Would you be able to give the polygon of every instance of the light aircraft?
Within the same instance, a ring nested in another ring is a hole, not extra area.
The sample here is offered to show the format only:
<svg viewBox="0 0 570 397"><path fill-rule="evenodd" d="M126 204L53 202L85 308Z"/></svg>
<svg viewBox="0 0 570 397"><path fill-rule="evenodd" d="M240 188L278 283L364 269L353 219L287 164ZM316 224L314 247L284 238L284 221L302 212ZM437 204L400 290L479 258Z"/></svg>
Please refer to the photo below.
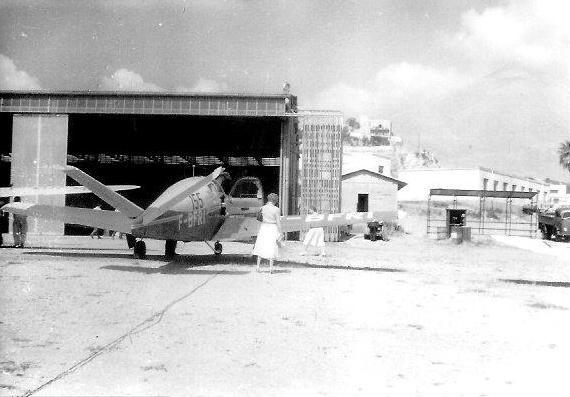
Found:
<svg viewBox="0 0 570 397"><path fill-rule="evenodd" d="M216 254L222 253L222 241L248 241L257 234L260 224L256 217L257 212L263 204L263 190L258 178L247 177L237 180L227 195L221 185L224 175L223 168L219 167L207 176L201 176L186 178L169 187L145 210L79 169L72 166L65 166L60 170L117 210L116 211L56 206L19 202L8 203L0 209L14 214L53 219L66 223L75 224L122 232L126 234L129 248L134 248L134 257L143 259L146 255L145 238L165 240L165 257L174 257L177 241L205 241ZM282 233L291 232L315 227L348 225L369 222L374 219L387 221L397 219L397 214L392 211L376 212L334 213L281 216ZM215 242L213 246L208 242Z"/></svg>

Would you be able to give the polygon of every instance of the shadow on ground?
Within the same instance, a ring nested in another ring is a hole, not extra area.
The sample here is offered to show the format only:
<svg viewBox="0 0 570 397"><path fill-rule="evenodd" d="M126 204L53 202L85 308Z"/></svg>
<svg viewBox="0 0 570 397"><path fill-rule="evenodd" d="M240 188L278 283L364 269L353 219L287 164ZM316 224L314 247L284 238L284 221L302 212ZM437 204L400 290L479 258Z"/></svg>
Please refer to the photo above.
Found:
<svg viewBox="0 0 570 397"><path fill-rule="evenodd" d="M104 269L130 271L133 272L137 270L142 273L151 274L161 273L170 274L201 274L220 273L217 271L203 271L199 272L195 270L189 271L188 268L218 265L229 265L246 266L250 267L255 265L255 258L248 254L224 254L217 256L211 254L203 255L177 255L165 265L158 268L154 268L141 266L135 266L142 261L132 259L132 254L128 252L123 253L115 252L68 252L58 249L51 251L33 251L23 252L27 255L40 255L67 258L119 259L130 259L134 261L133 266L123 265L112 265L101 267ZM290 261L278 261L275 262L275 268L304 268L382 272L405 272L406 270L397 268L377 267L370 267L330 264L318 264ZM168 260L162 255L148 255L146 260L163 262ZM99 251L96 248L92 251Z"/></svg>
<svg viewBox="0 0 570 397"><path fill-rule="evenodd" d="M521 285L543 286L550 287L555 287L570 288L570 282L552 281L537 281L533 280L513 279L499 279L499 281Z"/></svg>

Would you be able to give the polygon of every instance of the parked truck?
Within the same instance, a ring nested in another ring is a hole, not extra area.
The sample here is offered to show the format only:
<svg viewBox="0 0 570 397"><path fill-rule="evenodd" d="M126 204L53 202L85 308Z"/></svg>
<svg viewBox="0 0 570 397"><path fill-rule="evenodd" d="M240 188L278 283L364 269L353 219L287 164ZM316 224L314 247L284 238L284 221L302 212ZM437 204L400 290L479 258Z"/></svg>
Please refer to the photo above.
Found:
<svg viewBox="0 0 570 397"><path fill-rule="evenodd" d="M560 207L547 210L538 214L538 227L541 232L543 239L551 239L555 240L557 239L570 240L570 206L567 207Z"/></svg>

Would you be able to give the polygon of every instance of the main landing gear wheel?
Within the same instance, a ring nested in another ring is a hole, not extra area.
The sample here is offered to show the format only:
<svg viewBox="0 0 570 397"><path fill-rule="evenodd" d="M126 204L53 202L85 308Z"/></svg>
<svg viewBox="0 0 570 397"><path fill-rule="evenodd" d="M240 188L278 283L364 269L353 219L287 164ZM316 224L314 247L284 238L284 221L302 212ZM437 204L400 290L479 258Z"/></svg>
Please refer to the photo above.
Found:
<svg viewBox="0 0 570 397"><path fill-rule="evenodd" d="M135 242L134 249L134 258L137 259L145 259L146 257L146 245L144 241L140 240L139 240Z"/></svg>
<svg viewBox="0 0 570 397"><path fill-rule="evenodd" d="M214 254L217 256L221 254L223 249L223 248L222 244L218 241L216 241L214 245Z"/></svg>
<svg viewBox="0 0 570 397"><path fill-rule="evenodd" d="M136 238L131 234L126 234L126 238L127 244L129 249L133 249L136 243Z"/></svg>
<svg viewBox="0 0 570 397"><path fill-rule="evenodd" d="M176 254L175 250L176 250L177 241L175 240L166 240L165 245L165 257L169 259L173 258Z"/></svg>

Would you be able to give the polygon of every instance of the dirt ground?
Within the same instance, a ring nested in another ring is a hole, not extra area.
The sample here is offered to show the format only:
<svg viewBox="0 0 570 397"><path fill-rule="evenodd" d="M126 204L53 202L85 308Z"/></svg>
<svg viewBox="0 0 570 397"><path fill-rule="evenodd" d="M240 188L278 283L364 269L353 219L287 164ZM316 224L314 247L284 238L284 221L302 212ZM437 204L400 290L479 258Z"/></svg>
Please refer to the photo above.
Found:
<svg viewBox="0 0 570 397"><path fill-rule="evenodd" d="M155 396L159 395L202 396L567 396L570 383L568 375L570 360L570 256L528 251L486 238L456 246L449 241L434 241L418 235L399 235L386 242L373 243L359 238L327 245L328 257L303 256L300 243L288 242L275 273L256 273L248 244L224 243L224 254L217 261L203 243L179 245L179 258L170 262L162 260L162 243L148 242L149 260L132 260L123 240L73 238L44 242L26 250L0 249L0 395L90 396Z"/></svg>

